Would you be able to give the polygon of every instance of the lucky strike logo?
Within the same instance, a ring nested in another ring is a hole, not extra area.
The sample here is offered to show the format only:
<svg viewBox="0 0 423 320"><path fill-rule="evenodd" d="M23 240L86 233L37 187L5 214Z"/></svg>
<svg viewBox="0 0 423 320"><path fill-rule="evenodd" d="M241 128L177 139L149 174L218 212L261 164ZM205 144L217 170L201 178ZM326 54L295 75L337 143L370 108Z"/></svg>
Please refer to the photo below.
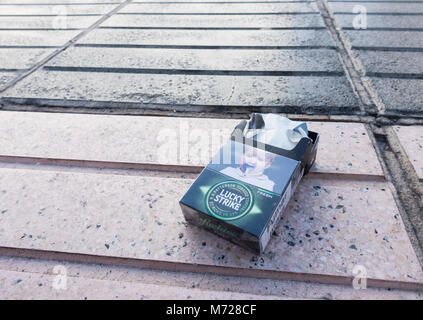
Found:
<svg viewBox="0 0 423 320"><path fill-rule="evenodd" d="M206 196L206 206L209 213L218 218L224 220L232 220L240 218L246 215L250 210L253 204L253 196L249 187L241 183L233 181L226 181L214 185L208 192Z"/></svg>

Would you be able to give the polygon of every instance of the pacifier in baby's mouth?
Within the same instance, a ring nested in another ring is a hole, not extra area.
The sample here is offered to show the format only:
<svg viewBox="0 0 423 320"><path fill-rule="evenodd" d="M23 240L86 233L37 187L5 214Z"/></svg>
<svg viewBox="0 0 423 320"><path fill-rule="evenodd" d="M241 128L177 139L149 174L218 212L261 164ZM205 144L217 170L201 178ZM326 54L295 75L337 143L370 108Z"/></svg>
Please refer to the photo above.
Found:
<svg viewBox="0 0 423 320"><path fill-rule="evenodd" d="M255 166L252 165L247 163L243 163L240 167L241 172L245 175L246 174L248 169L252 169L251 171L255 169Z"/></svg>

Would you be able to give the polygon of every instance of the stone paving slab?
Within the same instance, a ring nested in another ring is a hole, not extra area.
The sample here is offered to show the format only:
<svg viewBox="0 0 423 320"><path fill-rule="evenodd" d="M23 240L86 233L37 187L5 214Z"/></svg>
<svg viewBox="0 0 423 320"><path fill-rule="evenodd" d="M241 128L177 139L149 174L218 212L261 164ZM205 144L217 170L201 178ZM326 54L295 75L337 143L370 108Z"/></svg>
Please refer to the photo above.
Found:
<svg viewBox="0 0 423 320"><path fill-rule="evenodd" d="M137 1L132 1L131 4L135 5L139 4L152 3L160 3L169 4L181 2L192 3L192 2L197 3L197 2L201 3L202 2L206 3L206 4L211 2L216 3L214 2L221 3L219 2L225 3L229 2L254 3L259 4L269 2L269 3L276 2L274 1L282 3L286 2L286 4L299 2L300 3L305 3L303 2L312 3L316 1L314 0L230 0L232 1L224 0L182 0L184 1L178 0L149 0L143 1L145 0L141 0Z"/></svg>
<svg viewBox="0 0 423 320"><path fill-rule="evenodd" d="M17 70L14 72L0 72L0 88L20 74L21 71L30 67L51 53L54 49L0 49L0 70L13 69Z"/></svg>
<svg viewBox="0 0 423 320"><path fill-rule="evenodd" d="M219 28L224 27L228 28L257 27L266 28L279 27L324 27L324 22L319 14L311 15L249 15L247 20L244 15L203 15L199 16L191 15L184 16L172 15L114 15L101 24L102 27L179 27L198 27Z"/></svg>
<svg viewBox="0 0 423 320"><path fill-rule="evenodd" d="M15 72L0 72L0 87L4 85L9 81L15 77L17 73Z"/></svg>
<svg viewBox="0 0 423 320"><path fill-rule="evenodd" d="M412 80L404 79L394 79L370 78L373 85L382 101L386 106L387 112L398 112L401 114L416 114L418 115L422 113L423 102L420 98L423 88L423 80L411 79Z"/></svg>
<svg viewBox="0 0 423 320"><path fill-rule="evenodd" d="M97 16L70 16L66 17L66 20L60 20L56 17L43 17L39 16L35 17L6 17L2 16L4 17L0 17L0 28L17 29L27 28L42 29L49 29L54 28L58 29L75 28L87 28L100 18Z"/></svg>
<svg viewBox="0 0 423 320"><path fill-rule="evenodd" d="M356 53L364 65L367 72L388 73L419 74L417 73L423 74L423 52L394 52L372 51L365 51L357 50Z"/></svg>
<svg viewBox="0 0 423 320"><path fill-rule="evenodd" d="M351 31L347 30L349 31L344 31L349 37L353 46L378 47L412 47L423 48L423 32L403 31L385 31L357 30Z"/></svg>
<svg viewBox="0 0 423 320"><path fill-rule="evenodd" d="M24 69L29 68L52 52L55 49L4 49L0 48L0 69Z"/></svg>
<svg viewBox="0 0 423 320"><path fill-rule="evenodd" d="M314 110L318 107L328 112L344 112L358 109L355 98L347 80L343 77L298 77L258 76L227 76L183 75L83 72L37 71L3 93L3 97L33 98L37 101L44 99L59 99L65 103L69 100L100 101L99 107L114 106L107 105L107 101L138 103L133 107L140 108L150 104L153 109L180 109L196 111L195 105L204 106L209 112L211 108L217 108L222 111L234 112L236 108L241 108L242 112L250 110L251 106L268 106L273 107L281 112L297 112L308 108Z"/></svg>
<svg viewBox="0 0 423 320"><path fill-rule="evenodd" d="M352 268L358 264L366 266L368 277L391 280L422 281L422 272L403 225L388 185L382 182L326 180L305 178L291 200L280 224L265 253L258 257L216 236L185 223L177 201L192 183L191 179L170 179L78 173L48 172L29 170L1 169L0 174L1 187L0 196L1 246L110 256L231 267L243 269L301 272L331 275L351 276Z"/></svg>
<svg viewBox="0 0 423 320"><path fill-rule="evenodd" d="M4 286L5 290L15 291L16 280L21 279L18 272L30 273L41 278L50 275L54 275L53 270L59 263L66 268L68 277L112 281L132 282L155 285L164 285L177 286L183 288L195 288L201 290L221 291L230 293L234 292L264 296L276 296L284 298L309 299L351 299L355 300L362 299L423 299L423 293L390 289L379 289L369 287L365 290L355 290L350 286L342 286L271 279L263 279L240 277L224 276L213 274L163 271L112 266L105 265L73 263L62 261L54 261L8 257L0 256L0 270L16 272L16 279L9 275L6 279L13 280ZM51 288L51 279L45 279L37 284L42 283L43 288ZM76 290L75 286L69 289Z"/></svg>
<svg viewBox="0 0 423 320"><path fill-rule="evenodd" d="M394 113L417 115L421 114L423 104L420 98L423 86L423 80L419 79L423 70L420 63L423 56L421 52L412 52L423 48L423 32L410 31L414 28L420 28L422 19L416 16L400 16L399 14L406 12L417 14L423 12L423 3L382 3L365 3L368 11L389 12L395 12L393 16L381 15L368 15L369 27L398 28L409 28L409 30L400 31L396 30L345 30L344 32L349 38L354 49L368 49L366 50L356 50L355 54L360 58L373 87L386 108L386 113L396 114ZM344 11L355 3L333 3L329 5L335 10L342 7ZM345 26L346 19L352 19L344 15L337 15L337 19L341 18L341 25Z"/></svg>
<svg viewBox="0 0 423 320"><path fill-rule="evenodd" d="M423 179L423 161L422 157L423 153L423 126L394 126L394 129L403 147L419 178L419 179Z"/></svg>
<svg viewBox="0 0 423 320"><path fill-rule="evenodd" d="M357 3L364 2L378 2L382 3L393 2L402 2L406 3L411 1L412 2L421 2L421 0L353 0L355 1L349 0L327 0L327 2L332 3L337 3L354 2L359 2Z"/></svg>
<svg viewBox="0 0 423 320"><path fill-rule="evenodd" d="M46 66L94 67L132 68L149 69L173 69L208 70L279 71L332 71L343 72L342 66L339 62L336 51L332 50L228 50L211 50L203 49L199 50L165 49L121 48L93 48L76 47L70 48L47 63Z"/></svg>
<svg viewBox="0 0 423 320"><path fill-rule="evenodd" d="M92 31L77 43L102 44L110 44L117 45L121 44L140 45L161 45L216 46L318 46L329 46L334 45L327 30L238 30L234 31L230 30L139 30L97 29Z"/></svg>
<svg viewBox="0 0 423 320"><path fill-rule="evenodd" d="M248 294L233 292L195 289L189 288L166 285L159 285L137 282L115 281L95 279L90 279L78 277L68 277L65 289L55 289L54 284L57 283L57 275L53 274L38 274L22 272L4 271L0 271L0 299L5 300L47 300L63 299L82 300L126 300L130 299L139 300L246 300L285 300L291 298L277 296Z"/></svg>
<svg viewBox="0 0 423 320"><path fill-rule="evenodd" d="M182 165L205 166L224 141L228 139L232 130L241 120L188 118L176 118L88 115L20 112L11 112L3 111L0 115L0 155L7 156L99 161L108 162ZM320 133L321 137L316 163L312 170L318 172L374 175L383 176L382 170L365 128L362 124L346 123L308 122L308 127ZM198 145L198 133L204 133L206 141L201 140L201 149ZM186 155L180 150L185 150L182 139L190 144ZM182 136L187 135L187 140ZM56 137L52 142L51 137Z"/></svg>
<svg viewBox="0 0 423 320"><path fill-rule="evenodd" d="M165 4L161 3L135 4L132 3L127 5L119 11L119 14L126 13L182 13L186 14L195 13L222 13L226 14L231 13L251 13L274 12L278 13L297 12L299 13L310 12L318 13L319 12L315 3L262 3L258 4L240 3L221 3L217 4L205 3L192 3L188 4L174 3L169 3Z"/></svg>
<svg viewBox="0 0 423 320"><path fill-rule="evenodd" d="M124 1L122 0L88 0L90 1L84 0L0 0L0 5L17 5L19 4L25 6L32 5L36 6L43 5L50 5L55 4L60 5L73 4L75 3L79 5L86 5L89 3L88 5L97 4L118 4Z"/></svg>
<svg viewBox="0 0 423 320"><path fill-rule="evenodd" d="M421 16L390 16L388 19L386 15L367 15L367 27L370 28L423 28L423 20ZM353 21L356 16L354 15L340 14L336 14L336 18L339 24L343 27L352 28L353 26Z"/></svg>
<svg viewBox="0 0 423 320"><path fill-rule="evenodd" d="M0 6L0 17L3 15L65 15L104 14L110 11L119 4L85 5L69 5L63 4L58 6L57 5L47 6L49 5L34 6L4 5ZM55 0L51 1L54 2Z"/></svg>
<svg viewBox="0 0 423 320"><path fill-rule="evenodd" d="M344 12L353 13L353 9L356 5L360 5L365 7L368 13L391 13L395 14L400 13L423 13L423 3L395 3L385 2L382 4L378 3L366 2L345 2L341 3L333 2L329 5L335 13L340 12Z"/></svg>
<svg viewBox="0 0 423 320"><path fill-rule="evenodd" d="M24 30L26 31L18 30L0 30L0 46L59 46L63 45L68 41L77 35L81 31L77 30L60 30L56 31L44 30Z"/></svg>

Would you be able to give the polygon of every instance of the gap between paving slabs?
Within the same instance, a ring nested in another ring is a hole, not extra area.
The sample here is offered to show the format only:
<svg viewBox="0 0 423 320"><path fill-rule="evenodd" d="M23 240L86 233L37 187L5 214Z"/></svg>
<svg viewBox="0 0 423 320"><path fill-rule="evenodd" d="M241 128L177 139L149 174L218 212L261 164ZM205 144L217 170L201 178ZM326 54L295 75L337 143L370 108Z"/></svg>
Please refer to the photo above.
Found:
<svg viewBox="0 0 423 320"><path fill-rule="evenodd" d="M386 111L386 106L379 96L374 83L370 81L366 76L366 68L364 68L360 58L352 53L351 35L347 30L345 35L341 28L337 28L338 24L337 19L326 0L318 0L318 6L322 13L324 20L338 47L342 49L339 52L346 73L349 77L351 84L359 98L359 102L369 102L374 106L372 111L366 107L369 113L377 115L374 122L370 122L369 130L370 136L377 152L386 176L389 181L392 181L395 186L394 196L399 207L409 235L421 264L423 263L422 243L423 235L423 221L421 215L423 211L422 206L423 192L416 173L413 169L409 159L400 144L395 134L389 126L393 123L385 117L389 117L394 121L398 120L407 110ZM413 105L412 101L403 101L402 105ZM420 116L411 112L409 116L416 118L418 120ZM338 6L331 2L331 6ZM412 124L405 121L404 124Z"/></svg>
<svg viewBox="0 0 423 320"><path fill-rule="evenodd" d="M407 144L403 145L403 137L399 139L393 128L389 126L385 126L379 127L372 125L372 130L374 133L376 149L380 156L383 160L382 165L387 176L395 185L395 198L399 207L402 208L401 213L408 233L421 264L423 260L423 220L422 216L423 208L423 187L419 181L419 177L404 147L407 148Z"/></svg>

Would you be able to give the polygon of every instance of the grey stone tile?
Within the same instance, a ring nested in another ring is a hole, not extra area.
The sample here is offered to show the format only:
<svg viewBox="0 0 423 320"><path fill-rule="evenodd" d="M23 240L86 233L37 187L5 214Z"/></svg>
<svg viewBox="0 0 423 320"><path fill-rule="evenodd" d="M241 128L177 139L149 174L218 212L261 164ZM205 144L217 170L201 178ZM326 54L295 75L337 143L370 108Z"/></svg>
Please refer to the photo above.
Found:
<svg viewBox="0 0 423 320"><path fill-rule="evenodd" d="M232 46L241 45L248 46L332 46L333 42L329 34L326 30L267 30L251 31L239 30L235 31L221 30L112 30L99 29L91 31L86 37L81 39L78 43L116 44L147 45L195 45Z"/></svg>
<svg viewBox="0 0 423 320"><path fill-rule="evenodd" d="M391 79L371 78L373 85L376 89L380 98L386 106L388 112L399 112L405 114L422 114L423 106L423 100L420 98L423 91L423 80L395 79Z"/></svg>
<svg viewBox="0 0 423 320"><path fill-rule="evenodd" d="M4 86L7 82L13 79L18 74L15 72L1 72L0 70L0 88Z"/></svg>
<svg viewBox="0 0 423 320"><path fill-rule="evenodd" d="M60 5L42 5L36 6L4 5L0 5L0 16L3 15L59 15L92 14L104 14L110 11L119 4L101 5L72 5L62 4Z"/></svg>
<svg viewBox="0 0 423 320"><path fill-rule="evenodd" d="M16 28L41 28L50 29L83 28L87 28L100 18L97 16L79 16L77 17L73 16L61 17L60 19L57 17L34 17L0 17L0 28L7 28L11 29ZM1 11L1 5L0 8Z"/></svg>
<svg viewBox="0 0 423 320"><path fill-rule="evenodd" d="M385 15L368 15L366 18L368 28L423 28L423 20L422 16L392 16L388 17ZM353 22L356 15L336 14L336 18L340 25L345 28L353 28Z"/></svg>
<svg viewBox="0 0 423 320"><path fill-rule="evenodd" d="M41 99L114 101L119 102L130 102L142 104L165 104L169 106L184 105L193 110L189 105L217 105L224 110L229 111L236 107L241 107L245 111L251 106L268 106L277 108L281 112L289 112L319 109L325 112L336 112L342 109L357 110L357 106L354 96L347 80L343 77L286 77L264 76L223 76L189 75L139 74L128 74L93 72L62 72L40 71L24 79L15 86L4 93L3 97L13 97Z"/></svg>
<svg viewBox="0 0 423 320"><path fill-rule="evenodd" d="M15 30L0 30L0 46L59 46L63 45L68 41L77 35L81 31L77 30L71 30L49 31L41 30L33 31L25 30L27 31Z"/></svg>
<svg viewBox="0 0 423 320"><path fill-rule="evenodd" d="M423 74L423 53L415 52L394 52L372 51L362 51L358 50L356 52L361 60L367 71L368 72L398 73L419 73Z"/></svg>
<svg viewBox="0 0 423 320"><path fill-rule="evenodd" d="M341 3L333 2L329 5L335 13L340 12L348 12L352 13L355 6L359 5L365 7L368 13L423 13L423 3L391 3L387 2L381 3L363 2L359 2L355 3L347 2Z"/></svg>
<svg viewBox="0 0 423 320"><path fill-rule="evenodd" d="M267 28L278 27L324 27L324 22L319 14L307 15L250 15L246 16L238 15L188 15L184 16L172 15L115 15L105 21L101 26L138 27L195 27L199 28L203 27L224 27L228 28L255 27Z"/></svg>
<svg viewBox="0 0 423 320"><path fill-rule="evenodd" d="M25 69L30 67L45 57L55 49L4 49L0 48L0 69Z"/></svg>
<svg viewBox="0 0 423 320"><path fill-rule="evenodd" d="M354 30L352 31L345 31L351 40L353 46L382 47L414 47L423 48L423 32L401 31L381 31L359 30Z"/></svg>
<svg viewBox="0 0 423 320"><path fill-rule="evenodd" d="M262 3L258 4L240 3L221 3L217 4L203 3L199 3L183 4L179 3L155 4L150 3L146 4L130 4L124 7L119 13L148 13L152 12L167 13L248 13L276 12L278 13L293 12L319 12L315 3L311 2L309 3Z"/></svg>
<svg viewBox="0 0 423 320"><path fill-rule="evenodd" d="M129 48L94 48L74 47L68 49L47 63L48 66L96 67L163 69L219 70L241 70L248 71L255 70L262 71L266 70L293 71L332 71L343 72L343 68L339 61L336 50L217 50L207 50L155 49Z"/></svg>

